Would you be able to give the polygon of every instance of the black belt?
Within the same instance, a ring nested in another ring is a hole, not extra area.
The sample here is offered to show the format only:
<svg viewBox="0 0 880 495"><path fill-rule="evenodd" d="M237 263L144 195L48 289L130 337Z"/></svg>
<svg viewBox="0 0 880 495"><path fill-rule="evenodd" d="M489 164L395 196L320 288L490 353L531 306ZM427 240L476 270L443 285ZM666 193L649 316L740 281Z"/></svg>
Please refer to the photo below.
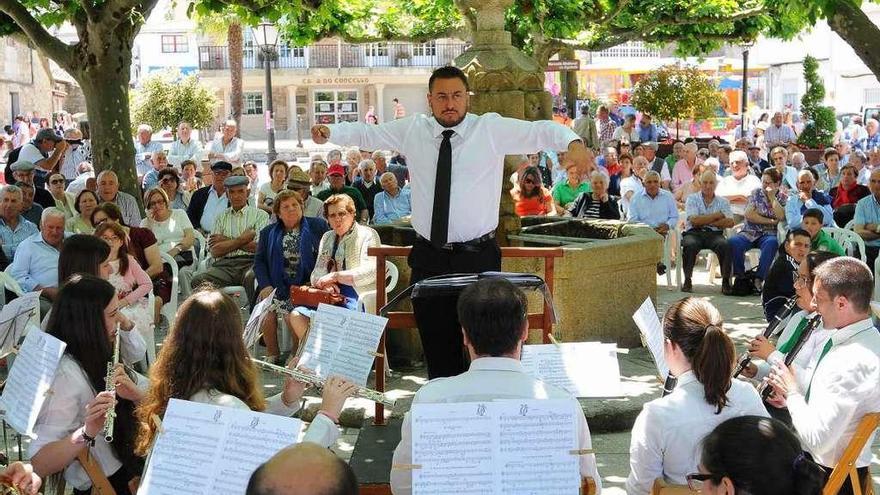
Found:
<svg viewBox="0 0 880 495"><path fill-rule="evenodd" d="M440 249L448 251L478 252L483 246L487 242L494 240L496 236L495 231L491 231L491 232L465 242L455 242L447 243L441 246ZM426 238L417 234L417 238L421 241L433 247L435 246Z"/></svg>

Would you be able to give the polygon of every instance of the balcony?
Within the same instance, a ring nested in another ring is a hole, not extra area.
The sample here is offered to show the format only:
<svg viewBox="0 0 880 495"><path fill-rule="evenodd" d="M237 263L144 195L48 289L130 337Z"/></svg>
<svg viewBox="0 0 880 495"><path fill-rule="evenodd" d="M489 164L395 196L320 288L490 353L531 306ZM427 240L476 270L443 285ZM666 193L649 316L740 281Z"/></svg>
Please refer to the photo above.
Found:
<svg viewBox="0 0 880 495"><path fill-rule="evenodd" d="M433 68L449 64L466 49L467 45L463 42L439 43L374 43L370 44L328 43L324 42L306 47L280 46L277 58L272 62L273 68L288 69L333 68L422 67ZM229 70L228 46L199 46L199 70ZM243 52L243 69L259 69L263 67L262 56L257 48L245 45Z"/></svg>

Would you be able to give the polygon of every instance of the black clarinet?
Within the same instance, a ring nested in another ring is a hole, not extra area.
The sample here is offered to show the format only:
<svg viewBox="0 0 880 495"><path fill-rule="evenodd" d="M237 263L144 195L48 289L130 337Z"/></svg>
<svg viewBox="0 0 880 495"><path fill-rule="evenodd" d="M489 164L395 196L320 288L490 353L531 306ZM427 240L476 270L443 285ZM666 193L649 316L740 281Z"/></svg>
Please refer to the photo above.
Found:
<svg viewBox="0 0 880 495"><path fill-rule="evenodd" d="M772 320L768 325L762 335L768 339L776 330L781 323L783 321L790 316L796 307L798 296L794 294L774 316ZM733 378L736 378L747 368L751 361L751 354L746 350L740 357L736 368L733 374Z"/></svg>
<svg viewBox="0 0 880 495"><path fill-rule="evenodd" d="M667 376L663 386L662 397L669 395L674 389L677 383L677 378L670 372Z"/></svg>
<svg viewBox="0 0 880 495"><path fill-rule="evenodd" d="M806 343L813 331L817 328L821 321L821 315L817 314L808 320L807 325L793 346L784 358L784 362L785 366L790 366L799 352ZM765 381L762 385L761 396L765 401L772 396L773 388L769 386L769 382Z"/></svg>

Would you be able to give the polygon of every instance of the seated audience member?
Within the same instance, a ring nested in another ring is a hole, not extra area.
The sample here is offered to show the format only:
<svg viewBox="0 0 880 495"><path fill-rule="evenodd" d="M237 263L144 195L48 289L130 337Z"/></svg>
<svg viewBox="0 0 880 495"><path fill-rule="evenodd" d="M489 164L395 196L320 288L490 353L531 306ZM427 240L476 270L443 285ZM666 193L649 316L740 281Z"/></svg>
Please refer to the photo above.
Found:
<svg viewBox="0 0 880 495"><path fill-rule="evenodd" d="M41 316L46 314L55 300L58 292L58 260L65 232L65 214L53 206L44 210L41 218L40 231L23 240L18 246L15 257L6 269L6 273L16 280L25 292L41 290L40 301Z"/></svg>
<svg viewBox="0 0 880 495"><path fill-rule="evenodd" d="M330 230L324 233L320 240L317 259L310 277L311 285L319 289L325 289L344 296L344 307L356 310L359 295L369 291L374 291L376 286L376 270L375 257L368 255L368 248L380 245L379 235L373 228L355 223L355 206L350 197L344 194L336 194L325 200L325 216L328 220ZM290 323L296 336L301 339L307 332L311 313L310 309L298 308L290 316ZM369 305L365 308L368 313L372 313L374 309Z"/></svg>
<svg viewBox="0 0 880 495"><path fill-rule="evenodd" d="M763 150L761 145L757 143L752 143L750 142L748 146L748 154L750 165L753 173L757 174L762 173L764 169L768 168L770 165L766 159L762 158L762 152Z"/></svg>
<svg viewBox="0 0 880 495"><path fill-rule="evenodd" d="M321 238L329 229L328 223L321 218L304 217L300 193L293 191L282 191L275 198L273 205L273 214L277 217L277 221L266 226L260 232L253 266L258 286L258 300L264 300L274 289L276 304L288 314L295 308L290 301L290 286L308 285L316 262ZM262 331L268 354L267 360L279 365L280 353L277 340L277 318L274 310L267 315ZM293 335L292 326L288 325L291 335ZM304 189L308 190L307 184Z"/></svg>
<svg viewBox="0 0 880 495"><path fill-rule="evenodd" d="M310 179L310 190L312 195L316 195L324 190L329 189L329 181L327 180L328 164L322 159L317 160L313 160L310 165L308 172Z"/></svg>
<svg viewBox="0 0 880 495"><path fill-rule="evenodd" d="M671 185L674 191L676 191L687 184L691 182L698 173L699 166L702 162L697 158L698 146L696 142L691 142L684 145L684 156L679 160L675 164L672 171L672 181Z"/></svg>
<svg viewBox="0 0 880 495"><path fill-rule="evenodd" d="M836 149L829 148L823 155L823 163L817 164L815 168L819 174L819 179L817 182L817 188L826 192L840 183L840 167L844 164L840 163L842 155Z"/></svg>
<svg viewBox="0 0 880 495"><path fill-rule="evenodd" d="M98 195L93 191L85 189L78 193L74 201L74 208L77 213L75 217L71 220L69 230L74 233L89 234L93 233L94 229L91 219L92 214L98 206L99 202Z"/></svg>
<svg viewBox="0 0 880 495"><path fill-rule="evenodd" d="M871 194L859 200L856 205L855 209L853 230L865 241L866 254L868 266L873 267L880 251L880 168L872 171L870 176L869 189Z"/></svg>
<svg viewBox="0 0 880 495"><path fill-rule="evenodd" d="M193 229L185 210L174 208L170 205L165 190L160 188L154 188L145 194L144 203L147 210L147 215L139 226L148 229L154 234L160 251L167 253L178 261L180 267L192 265L193 259L192 248L195 240Z"/></svg>
<svg viewBox="0 0 880 495"><path fill-rule="evenodd" d="M43 209L43 207L34 201L34 197L35 189L33 184L19 181L14 184L16 185L22 193L21 214L24 218L35 224L39 224Z"/></svg>
<svg viewBox="0 0 880 495"><path fill-rule="evenodd" d="M285 416L293 416L300 408L300 400L307 385L289 377L285 379L282 392L265 400L257 371L242 340L243 329L239 309L231 297L217 290L206 290L195 293L183 303L151 371L150 388L139 399L136 415L140 422L135 453L144 456L150 451L157 427L151 419L153 415L163 417L170 399L178 399L240 409L247 409ZM321 407L305 433L303 441L315 443L324 448L331 447L339 437L338 418L346 399L356 391L356 386L341 378L332 375L325 383Z"/></svg>
<svg viewBox="0 0 880 495"><path fill-rule="evenodd" d="M303 213L305 217L320 218L324 219L324 213L323 202L314 197L311 192L309 175L300 168L296 166L292 166L289 170L286 188L297 192L303 205Z"/></svg>
<svg viewBox="0 0 880 495"><path fill-rule="evenodd" d="M140 208L137 203L135 198L127 193L119 191L118 178L114 171L106 170L99 174L97 178L98 194L101 203L107 202L115 204L121 213L124 220L125 225L131 226L135 226L139 225L142 218Z"/></svg>
<svg viewBox="0 0 880 495"><path fill-rule="evenodd" d="M2 251L3 257L0 269L5 269L14 258L17 247L26 239L37 233L39 229L36 225L21 215L21 201L22 193L21 189L13 185L8 185L0 189L0 242L2 242Z"/></svg>
<svg viewBox="0 0 880 495"><path fill-rule="evenodd" d="M682 292L692 292L692 275L697 255L701 249L711 249L718 258L722 276L722 293L731 294L730 277L731 264L730 255L730 246L724 235L724 229L732 227L734 223L729 201L715 194L717 181L715 172L707 169L700 178L701 191L688 196L685 209L686 223L681 242L683 270L685 279L682 285Z"/></svg>
<svg viewBox="0 0 880 495"><path fill-rule="evenodd" d="M799 151L797 151L790 154L790 163L792 167L799 171L805 168L809 167L804 154Z"/></svg>
<svg viewBox="0 0 880 495"><path fill-rule="evenodd" d="M231 206L217 217L211 234L208 240L208 248L214 260L208 271L197 273L193 278L192 283L193 289L208 281L219 288L229 286L245 286L248 301L253 300L254 285L245 281L245 276L252 267L257 246L257 235L267 225L269 218L266 212L248 205L248 178L239 176L229 176L225 182L226 193Z"/></svg>
<svg viewBox="0 0 880 495"><path fill-rule="evenodd" d="M733 273L737 278L745 273L745 254L750 249L758 247L761 251L756 278L761 282L765 279L779 247L777 230L780 222L784 220L784 198L780 190L780 176L776 168L768 168L762 173L761 187L756 189L750 194L745 211L745 221L740 232L730 238L729 243L731 248ZM733 167L743 166L734 161ZM737 152L733 152L731 156L736 156Z"/></svg>
<svg viewBox="0 0 880 495"><path fill-rule="evenodd" d="M163 170L168 167L168 161L164 151L156 151L151 154L150 160L151 168L143 177L142 184L142 189L146 191L159 185L159 173Z"/></svg>
<svg viewBox="0 0 880 495"><path fill-rule="evenodd" d="M808 231L798 228L787 232L785 242L781 245L778 253L764 281L762 289L762 304L764 308L765 318L769 322L789 298L795 295L794 284L799 266L810 249L811 239Z"/></svg>
<svg viewBox="0 0 880 495"><path fill-rule="evenodd" d="M626 483L627 495L648 495L655 480L661 478L672 484L685 484L687 475L696 471L699 465L698 452L701 439L719 424L730 418L745 415L768 416L756 389L749 383L732 379L736 356L733 342L724 331L722 316L707 299L688 297L672 304L663 318L664 354L671 373L679 380L671 394L645 404L632 429L630 448L630 473Z"/></svg>
<svg viewBox="0 0 880 495"><path fill-rule="evenodd" d="M269 167L269 173L270 181L262 185L258 190L256 206L271 215L275 196L285 188L286 182L288 175L288 167L286 162L282 160L274 160Z"/></svg>
<svg viewBox="0 0 880 495"><path fill-rule="evenodd" d="M552 194L556 207L557 211L565 211L571 205L580 194L593 192L589 182L585 182L581 180L581 175L577 167L574 163L569 163L565 170L567 179L556 183L552 190Z"/></svg>
<svg viewBox="0 0 880 495"><path fill-rule="evenodd" d="M181 164L180 189L189 197L197 190L203 187L203 184L197 173L198 164L192 160L184 160Z"/></svg>
<svg viewBox="0 0 880 495"><path fill-rule="evenodd" d="M253 161L248 160L242 165L243 173L249 180L249 205L257 207L258 205L257 198L259 191L259 187L258 183L259 177L259 173L257 169L257 164ZM234 167L234 171L238 169L238 167ZM285 171L285 177L287 175Z"/></svg>
<svg viewBox="0 0 880 495"><path fill-rule="evenodd" d="M644 189L641 193L634 195L630 206L628 222L633 223L643 223L654 229L657 233L666 238L670 230L675 230L679 218L677 206L672 194L667 190L661 188L661 175L654 170L646 172L644 179ZM668 269L661 260L657 267L658 274L662 275Z"/></svg>
<svg viewBox="0 0 880 495"><path fill-rule="evenodd" d="M802 228L810 234L811 238L811 251L828 251L840 255L846 255L845 251L839 243L823 230L822 225L824 213L818 209L810 208L803 215Z"/></svg>
<svg viewBox="0 0 880 495"><path fill-rule="evenodd" d="M621 167L618 157L620 155L614 147L610 146L605 149L600 161L598 161L599 170L604 172L609 179L609 183L607 188L611 194L615 196L619 194L619 186ZM631 156L629 152L624 153Z"/></svg>
<svg viewBox="0 0 880 495"><path fill-rule="evenodd" d="M244 140L236 136L238 125L235 120L229 118L224 124L221 129L222 134L216 137L208 146L207 151L208 151L207 158L211 161L212 165L218 161L223 161L230 164L230 168L233 166L240 166L242 162L242 154L244 150Z"/></svg>
<svg viewBox="0 0 880 495"><path fill-rule="evenodd" d="M781 189L786 192L797 189L798 168L788 165L788 151L782 146L774 148L770 153L770 157L772 166L780 174L781 180Z"/></svg>
<svg viewBox="0 0 880 495"><path fill-rule="evenodd" d="M206 235L212 232L216 218L230 206L224 181L231 175L232 165L227 161L218 161L211 164L212 177L211 184L196 190L192 195L187 209L187 213L193 226Z"/></svg>
<svg viewBox="0 0 880 495"><path fill-rule="evenodd" d="M671 183L670 167L666 166L666 162L661 158L655 155L659 146L657 142L647 142L642 144L642 156L647 160L648 164L647 166L649 170L652 170L660 174L661 181L661 185L664 189L671 190L670 182Z"/></svg>
<svg viewBox="0 0 880 495"><path fill-rule="evenodd" d="M515 204L515 212L519 217L534 215L547 215L555 212L555 205L551 193L542 185L540 173L537 167L531 166L527 166L519 175L519 180L516 186L511 191Z"/></svg>
<svg viewBox="0 0 880 495"><path fill-rule="evenodd" d="M696 492L706 494L793 495L821 495L824 484L824 472L810 457L805 455L796 434L781 422L770 418L749 415L729 419L720 424L703 439L698 472L688 475L688 486Z"/></svg>
<svg viewBox="0 0 880 495"><path fill-rule="evenodd" d="M43 208L55 206L55 200L51 193L42 187L37 188L35 181L35 165L31 162L26 160L20 159L9 167L12 171L13 181L9 182L11 184L16 184L20 182L31 184L34 188L34 201Z"/></svg>
<svg viewBox="0 0 880 495"><path fill-rule="evenodd" d="M381 177L384 173L389 172L394 174L398 182L399 187L403 187L409 179L409 174L406 165L399 160L392 158L392 162L388 163L385 154L382 150L377 150L372 153L371 158L375 162L377 169L377 175Z"/></svg>
<svg viewBox="0 0 880 495"><path fill-rule="evenodd" d="M834 227L833 212L831 200L825 193L815 189L815 179L813 173L809 170L801 170L798 175L798 189L789 193L785 208L787 225L788 229L800 228L803 214L808 209L813 208L820 209L823 213L824 221L823 226Z"/></svg>
<svg viewBox="0 0 880 495"><path fill-rule="evenodd" d="M847 165L852 165L856 174L856 183L867 186L871 169L865 166L868 157L861 151L855 151L850 154L850 158L847 163Z"/></svg>
<svg viewBox="0 0 880 495"><path fill-rule="evenodd" d="M621 208L625 218L628 216L629 209L633 196L644 191L642 180L648 169L648 160L641 156L637 156L633 158L628 155L622 155L619 161L621 165L620 198Z"/></svg>
<svg viewBox="0 0 880 495"><path fill-rule="evenodd" d="M331 451L313 444L306 442L282 450L257 468L250 478L245 495L359 495L358 483L350 466Z"/></svg>
<svg viewBox="0 0 880 495"><path fill-rule="evenodd" d="M74 196L78 195L80 191L87 189L87 185L90 179L93 183L95 180L94 170L91 162L86 161L79 164L77 168L78 172L79 172L75 179L67 185L66 192L67 192Z"/></svg>
<svg viewBox="0 0 880 495"><path fill-rule="evenodd" d="M573 203L568 209L568 213L576 218L599 219L605 219L620 220L620 212L616 197L608 195L608 177L598 171L594 171L590 176L590 180L592 192L579 194Z"/></svg>
<svg viewBox="0 0 880 495"><path fill-rule="evenodd" d="M457 376L430 381L419 389L413 400L413 404L466 402L517 399L551 399L576 401L568 392L533 377L525 371L520 362L522 347L528 337L527 304L525 294L507 280L488 278L466 287L458 300L458 316L464 336L464 343L471 361L469 370ZM407 412L401 428L401 440L394 452L392 466L411 464L412 431L411 414ZM397 495L412 494L412 470L392 468L390 478L392 491ZM599 492L602 487L594 453L579 456L581 476L594 479ZM592 449L589 429L584 415L578 415L578 449Z"/></svg>
<svg viewBox="0 0 880 495"><path fill-rule="evenodd" d="M832 199L833 217L836 224L841 227L845 226L853 219L857 202L861 199L871 194L869 189L865 186L857 183L857 173L853 165L849 164L842 167L840 173L840 180L839 184L831 189L829 194Z"/></svg>
<svg viewBox="0 0 880 495"><path fill-rule="evenodd" d="M813 286L815 302L825 328L831 329L831 337L811 364L812 371L806 387L802 387L796 375L797 371L787 367L775 367L771 372L769 381L775 392L770 402L777 407L788 407L793 425L806 449L828 474L838 462L844 450L851 441L860 421L865 414L880 411L880 335L874 326L870 305L874 284L872 270L858 259L842 256L822 263L815 271ZM869 483L868 468L872 459L872 436L866 442L855 464L858 469L860 484ZM854 493L848 478L839 493Z"/></svg>
<svg viewBox="0 0 880 495"><path fill-rule="evenodd" d="M722 178L718 185L717 194L728 200L736 223L742 222L749 200L753 192L762 188L762 181L758 176L750 174L746 153L739 151L733 151L730 157L730 175Z"/></svg>
<svg viewBox="0 0 880 495"><path fill-rule="evenodd" d="M678 140L674 140L672 149L672 153L666 156L664 160L670 174L674 168L675 164L685 156L684 143ZM670 187L671 190L671 184Z"/></svg>
<svg viewBox="0 0 880 495"><path fill-rule="evenodd" d="M368 221L373 218L375 213L374 202L375 196L383 190L377 179L377 168L375 162L371 159L361 160L359 167L362 175L353 182L352 186L360 192L366 203L369 216Z"/></svg>
<svg viewBox="0 0 880 495"><path fill-rule="evenodd" d="M159 172L158 177L158 185L165 193L170 202L169 208L183 211L185 213L190 200L190 195L182 190L178 173L174 168L168 167ZM145 209L149 209L145 203ZM148 192L151 189L144 189Z"/></svg>
<svg viewBox="0 0 880 495"><path fill-rule="evenodd" d="M72 195L68 195L65 191L65 187L66 181L64 175L57 173L50 174L46 182L46 187L55 200L54 206L65 212L68 220L72 219L75 216L76 212L73 206L74 200Z"/></svg>
<svg viewBox="0 0 880 495"><path fill-rule="evenodd" d="M177 127L177 140L173 141L171 144L168 156L168 161L170 165L176 168L182 168L184 162L196 160L200 160L203 155L203 150L200 140L192 138L192 125L187 122L180 122Z"/></svg>
<svg viewBox="0 0 880 495"><path fill-rule="evenodd" d="M53 380L51 388L37 418L34 430L38 436L28 447L35 472L44 477L63 471L64 481L78 493L94 493L91 479L77 457L87 451L99 472L107 477L116 495L131 495L129 483L143 468L143 459L135 456L132 451L134 436L137 425L133 415L133 402L138 389L119 364L112 376L116 392L106 391L107 363L112 360L116 331L132 328L118 310L116 292L110 283L91 275L77 274L62 285L48 321L46 332L67 344ZM102 431L108 413L115 411L114 438L112 443L106 441Z"/></svg>
<svg viewBox="0 0 880 495"><path fill-rule="evenodd" d="M325 202L331 195L344 194L351 198L357 210L357 220L367 223L369 219L368 214L367 204L360 191L353 187L345 185L346 181L345 170L343 166L339 164L329 166L328 172L329 188L316 194L316 198Z"/></svg>
<svg viewBox="0 0 880 495"><path fill-rule="evenodd" d="M391 172L387 172L380 177L380 184L382 185L383 191L377 194L374 200L375 212L373 223L377 225L383 225L408 220L412 212L410 193L410 189L404 189L399 186L396 176Z"/></svg>

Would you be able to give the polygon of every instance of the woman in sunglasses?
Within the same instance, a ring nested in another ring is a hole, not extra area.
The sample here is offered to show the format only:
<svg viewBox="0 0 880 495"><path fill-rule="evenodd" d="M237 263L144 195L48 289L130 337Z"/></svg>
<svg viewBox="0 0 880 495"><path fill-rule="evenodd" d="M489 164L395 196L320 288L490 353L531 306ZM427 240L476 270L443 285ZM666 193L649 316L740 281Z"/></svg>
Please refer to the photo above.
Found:
<svg viewBox="0 0 880 495"><path fill-rule="evenodd" d="M555 211L552 195L547 189L543 187L539 169L535 166L527 166L519 175L519 181L517 187L511 191L515 202L515 212L519 216L547 215Z"/></svg>
<svg viewBox="0 0 880 495"><path fill-rule="evenodd" d="M64 212L67 220L74 217L77 213L74 207L74 198L68 195L65 191L66 181L64 175L59 173L55 173L50 175L46 183L46 187L52 195L55 201L55 206Z"/></svg>
<svg viewBox="0 0 880 495"><path fill-rule="evenodd" d="M191 250L195 239L192 225L184 209L177 208L173 203L169 205L169 198L164 187L150 189L145 193L144 202L147 212L147 217L142 220L140 226L153 232L161 252L167 253L177 261L179 267L190 266L193 262L193 254Z"/></svg>
<svg viewBox="0 0 880 495"><path fill-rule="evenodd" d="M158 185L166 194L170 202L169 208L173 209L186 210L189 204L190 196L181 191L180 184L180 178L176 170L170 167L162 170L158 173Z"/></svg>

